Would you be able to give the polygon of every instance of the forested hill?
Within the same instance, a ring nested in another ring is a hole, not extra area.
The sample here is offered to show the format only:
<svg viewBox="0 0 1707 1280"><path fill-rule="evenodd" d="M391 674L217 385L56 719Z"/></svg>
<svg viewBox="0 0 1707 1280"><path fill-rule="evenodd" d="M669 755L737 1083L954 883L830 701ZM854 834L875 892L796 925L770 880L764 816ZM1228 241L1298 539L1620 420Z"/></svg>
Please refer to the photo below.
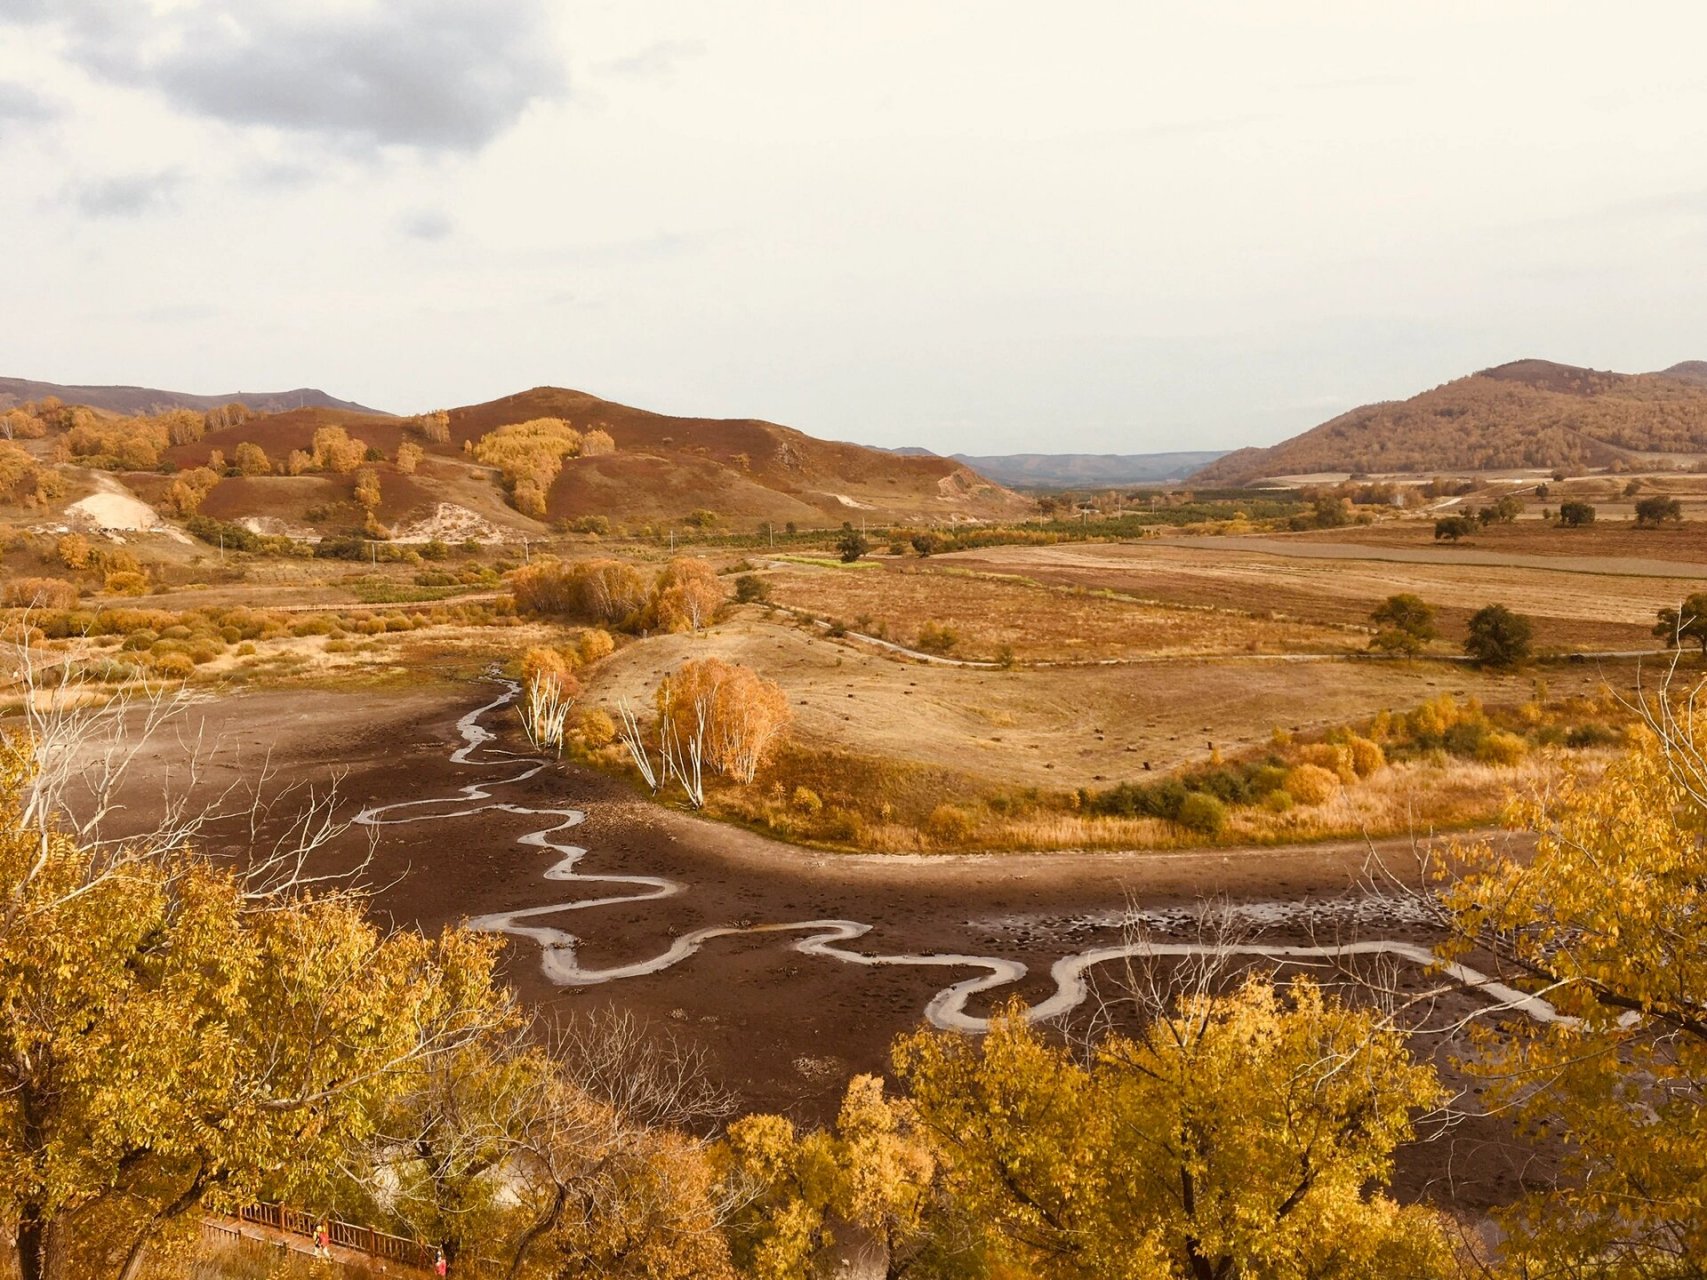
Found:
<svg viewBox="0 0 1707 1280"><path fill-rule="evenodd" d="M1237 485L1268 477L1329 472L1424 473L1449 470L1604 466L1653 454L1707 454L1707 362L1688 361L1657 373L1621 374L1527 359L1480 371L1404 400L1361 406L1277 445L1235 451L1193 474L1195 484Z"/></svg>

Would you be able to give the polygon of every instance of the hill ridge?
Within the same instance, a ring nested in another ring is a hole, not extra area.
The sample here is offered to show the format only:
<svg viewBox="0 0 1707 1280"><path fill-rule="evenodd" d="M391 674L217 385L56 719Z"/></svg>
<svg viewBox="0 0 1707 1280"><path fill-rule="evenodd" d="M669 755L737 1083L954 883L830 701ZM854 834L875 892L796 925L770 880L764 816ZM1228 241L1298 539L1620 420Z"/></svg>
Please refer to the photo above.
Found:
<svg viewBox="0 0 1707 1280"><path fill-rule="evenodd" d="M1277 476L1331 473L1430 473L1440 471L1601 467L1665 454L1688 460L1707 453L1707 362L1684 362L1662 372L1631 374L1585 368L1529 357L1479 370L1408 398L1361 405L1273 446L1235 451L1192 474L1194 484L1238 485Z"/></svg>

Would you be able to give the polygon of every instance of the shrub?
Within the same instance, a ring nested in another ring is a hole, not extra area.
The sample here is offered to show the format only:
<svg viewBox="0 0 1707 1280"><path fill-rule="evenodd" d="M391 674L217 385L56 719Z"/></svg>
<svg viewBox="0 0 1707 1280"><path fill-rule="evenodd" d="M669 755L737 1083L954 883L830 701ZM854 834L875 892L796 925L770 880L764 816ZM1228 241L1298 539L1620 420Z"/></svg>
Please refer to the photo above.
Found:
<svg viewBox="0 0 1707 1280"><path fill-rule="evenodd" d="M771 593L769 583L756 574L746 573L736 577L734 597L737 603L761 603L769 600Z"/></svg>
<svg viewBox="0 0 1707 1280"><path fill-rule="evenodd" d="M1287 773L1285 791L1298 803L1309 806L1322 804L1334 798L1340 790L1340 780L1336 774L1316 764L1305 763L1296 766Z"/></svg>
<svg viewBox="0 0 1707 1280"><path fill-rule="evenodd" d="M1559 522L1562 527L1582 527L1594 523L1596 515L1595 507L1579 500L1562 502L1559 511Z"/></svg>
<svg viewBox="0 0 1707 1280"><path fill-rule="evenodd" d="M600 708L586 708L577 713L576 722L576 732L587 747L591 749L601 748L614 741L616 734L616 727L610 716Z"/></svg>
<svg viewBox="0 0 1707 1280"><path fill-rule="evenodd" d="M68 610L76 606L79 591L73 583L60 579L40 577L21 577L7 580L0 588L0 602L12 607L24 607L42 610Z"/></svg>
<svg viewBox="0 0 1707 1280"><path fill-rule="evenodd" d="M169 679L186 679L194 673L195 663L187 653L168 652L152 656L149 660L149 667L155 675Z"/></svg>
<svg viewBox="0 0 1707 1280"><path fill-rule="evenodd" d="M928 621L920 629L915 646L920 651L943 656L951 652L957 647L960 638L957 632L946 625Z"/></svg>
<svg viewBox="0 0 1707 1280"><path fill-rule="evenodd" d="M583 665L589 665L602 659L614 651L615 642L608 632L601 629L589 629L581 634L576 645L577 656Z"/></svg>
<svg viewBox="0 0 1707 1280"><path fill-rule="evenodd" d="M870 545L865 536L857 530L847 527L837 540L836 546L839 557L843 563L852 563L858 561L870 551Z"/></svg>
<svg viewBox="0 0 1707 1280"><path fill-rule="evenodd" d="M1634 507L1638 526L1656 526L1665 522L1681 522L1683 518L1682 507L1679 498L1655 495L1639 500Z"/></svg>
<svg viewBox="0 0 1707 1280"><path fill-rule="evenodd" d="M797 786L792 794L791 801L792 807L797 811L811 815L817 815L823 808L823 801L815 791L804 786Z"/></svg>
<svg viewBox="0 0 1707 1280"><path fill-rule="evenodd" d="M1614 745L1622 741L1622 734L1614 728L1603 724L1591 722L1571 728L1564 736L1564 744L1571 748L1578 749Z"/></svg>
<svg viewBox="0 0 1707 1280"><path fill-rule="evenodd" d="M1350 751L1353 770L1359 778L1367 778L1382 769L1386 762L1384 753L1378 743L1360 736L1353 736L1347 744Z"/></svg>
<svg viewBox="0 0 1707 1280"><path fill-rule="evenodd" d="M1264 795L1262 801L1263 807L1273 813L1282 814L1291 810L1295 803L1291 794L1283 789L1276 789Z"/></svg>
<svg viewBox="0 0 1707 1280"><path fill-rule="evenodd" d="M104 590L110 594L136 597L146 595L148 588L148 580L143 573L121 571L106 574L104 581Z"/></svg>
<svg viewBox="0 0 1707 1280"><path fill-rule="evenodd" d="M933 841L946 845L961 845L971 838L976 828L976 820L973 814L960 806L944 803L934 808L926 822L926 831Z"/></svg>
<svg viewBox="0 0 1707 1280"><path fill-rule="evenodd" d="M1177 821L1191 831L1212 836L1220 834L1226 825L1228 816L1226 806L1215 796L1202 791L1194 791L1187 795L1180 807Z"/></svg>
<svg viewBox="0 0 1707 1280"><path fill-rule="evenodd" d="M1268 764L1260 767L1254 771L1248 784L1248 789L1251 795L1260 798L1284 788L1288 770L1282 765Z"/></svg>
<svg viewBox="0 0 1707 1280"><path fill-rule="evenodd" d="M1486 734L1476 749L1475 758L1482 763L1504 766L1513 766L1520 762L1527 753L1527 744L1521 736L1505 731L1495 730Z"/></svg>

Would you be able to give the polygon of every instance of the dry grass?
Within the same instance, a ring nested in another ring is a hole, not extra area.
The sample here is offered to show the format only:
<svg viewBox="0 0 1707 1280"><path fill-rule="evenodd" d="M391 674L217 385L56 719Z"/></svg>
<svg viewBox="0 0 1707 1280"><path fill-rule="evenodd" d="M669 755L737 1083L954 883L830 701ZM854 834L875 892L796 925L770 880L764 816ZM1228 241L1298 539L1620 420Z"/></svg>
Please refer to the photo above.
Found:
<svg viewBox="0 0 1707 1280"><path fill-rule="evenodd" d="M776 602L911 646L928 623L948 627L961 638L954 656L991 660L1006 651L1020 662L1104 661L1146 656L1182 656L1251 653L1343 652L1362 648L1367 639L1360 629L1281 621L1214 604L1186 607L1154 604L1072 586L1048 585L1019 576L973 573L961 568L907 560L878 562L882 571L854 574L795 563L768 574Z"/></svg>
<svg viewBox="0 0 1707 1280"><path fill-rule="evenodd" d="M1366 560L1351 543L1344 559L1288 555L1301 544L1288 538L1215 540L1190 546L1157 542L990 549L945 557L972 569L1023 574L1060 584L1107 588L1134 596L1185 605L1211 605L1236 600L1251 608L1265 608L1312 626L1366 626L1371 608L1391 594L1410 591L1436 606L1442 626L1442 651L1455 651L1470 611L1496 601L1535 619L1538 648L1649 648L1656 610L1700 587L1695 579L1624 574L1552 571L1522 566L1455 563L1450 549L1440 549L1438 561L1416 563L1385 560L1372 548Z"/></svg>

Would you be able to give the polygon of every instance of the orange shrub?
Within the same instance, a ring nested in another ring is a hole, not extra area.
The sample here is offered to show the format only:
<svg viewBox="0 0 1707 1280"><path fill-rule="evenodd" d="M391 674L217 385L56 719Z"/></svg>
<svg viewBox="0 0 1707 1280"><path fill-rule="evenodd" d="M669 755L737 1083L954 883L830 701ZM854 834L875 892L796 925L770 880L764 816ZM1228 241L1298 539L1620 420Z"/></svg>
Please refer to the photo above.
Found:
<svg viewBox="0 0 1707 1280"><path fill-rule="evenodd" d="M1309 806L1322 804L1334 798L1340 790L1340 781L1337 775L1328 769L1316 764L1305 763L1288 770L1284 791L1298 803Z"/></svg>
<svg viewBox="0 0 1707 1280"><path fill-rule="evenodd" d="M60 579L40 577L20 577L7 580L0 587L0 602L11 607L24 607L42 610L66 610L74 607L78 599L78 590L74 584Z"/></svg>

